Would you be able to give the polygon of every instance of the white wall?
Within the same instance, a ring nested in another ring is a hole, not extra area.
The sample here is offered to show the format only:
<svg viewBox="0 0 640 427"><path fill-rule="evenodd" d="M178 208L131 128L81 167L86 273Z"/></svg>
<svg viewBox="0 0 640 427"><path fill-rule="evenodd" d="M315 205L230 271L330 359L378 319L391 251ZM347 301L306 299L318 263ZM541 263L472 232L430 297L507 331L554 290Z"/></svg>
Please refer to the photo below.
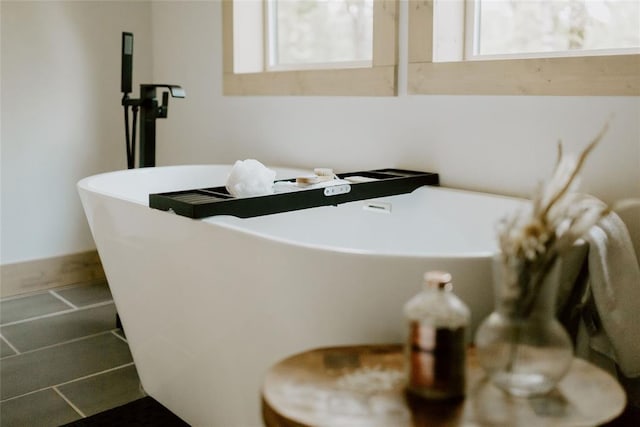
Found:
<svg viewBox="0 0 640 427"><path fill-rule="evenodd" d="M105 171L125 168L123 111L120 102L120 65L121 31L135 32L134 84L151 78L151 33L150 4L146 2L50 2L2 1L0 5L1 25L1 230L1 264L75 253L95 248L75 187L76 182L82 177Z"/></svg>
<svg viewBox="0 0 640 427"><path fill-rule="evenodd" d="M583 188L609 202L626 196L640 197L640 97L556 97L402 96L386 98L322 97L222 97L222 47L220 2L166 2L14 2L1 1L2 191L1 264L85 251L94 247L74 185L79 178L99 172L125 168L123 120L119 92L121 30L135 32L134 85L149 82L152 68L154 82L182 84L187 90L187 99L171 99L168 119L158 121L158 164L225 163L252 157L268 164L308 167L326 166L343 171L393 166L440 172L443 185L515 195L528 195L537 181L548 174L555 159L556 141L562 137L567 150L578 150L592 138L611 114L615 114L609 134L589 160L584 173ZM402 16L400 34L406 34L406 16Z"/></svg>

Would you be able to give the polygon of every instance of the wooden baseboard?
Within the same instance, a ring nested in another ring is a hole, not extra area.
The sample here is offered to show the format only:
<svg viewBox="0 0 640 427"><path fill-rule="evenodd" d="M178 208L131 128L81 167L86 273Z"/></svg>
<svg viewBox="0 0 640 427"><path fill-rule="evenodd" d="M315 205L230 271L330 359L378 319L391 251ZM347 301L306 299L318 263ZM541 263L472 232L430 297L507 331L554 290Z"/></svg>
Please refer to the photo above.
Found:
<svg viewBox="0 0 640 427"><path fill-rule="evenodd" d="M96 282L106 280L104 270L96 250L50 258L0 265L0 297L5 297L76 284Z"/></svg>

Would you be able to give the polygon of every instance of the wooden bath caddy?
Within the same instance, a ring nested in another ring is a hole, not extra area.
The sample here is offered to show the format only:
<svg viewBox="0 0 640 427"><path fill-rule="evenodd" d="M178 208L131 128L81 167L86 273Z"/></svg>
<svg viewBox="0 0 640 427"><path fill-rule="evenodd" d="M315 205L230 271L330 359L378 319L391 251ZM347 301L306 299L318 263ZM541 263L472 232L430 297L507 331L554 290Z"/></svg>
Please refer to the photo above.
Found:
<svg viewBox="0 0 640 427"><path fill-rule="evenodd" d="M159 193L149 195L149 204L151 208L168 211L194 219L217 215L228 215L245 218L329 205L336 205L348 202L408 193L424 185L439 185L439 177L437 173L423 172L390 168L337 174L338 178L347 180L350 178L355 181L355 177L363 177L355 182L320 188L313 188L253 197L237 198L231 195L224 186ZM295 179L276 181L294 183Z"/></svg>

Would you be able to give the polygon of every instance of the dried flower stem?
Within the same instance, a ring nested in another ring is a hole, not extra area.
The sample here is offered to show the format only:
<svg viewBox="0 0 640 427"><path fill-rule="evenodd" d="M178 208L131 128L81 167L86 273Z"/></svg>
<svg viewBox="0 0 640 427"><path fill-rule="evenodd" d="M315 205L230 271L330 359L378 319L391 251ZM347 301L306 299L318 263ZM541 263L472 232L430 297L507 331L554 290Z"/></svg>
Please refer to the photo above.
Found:
<svg viewBox="0 0 640 427"><path fill-rule="evenodd" d="M549 212L549 211L555 204L562 197L566 194L570 186L580 171L587 157L604 136L608 129L609 125L607 122L598 135L590 143L580 155L577 163L572 173L566 183L549 202L545 209L541 212L540 217L545 218ZM559 155L562 156L562 150L560 147L559 151ZM558 163L558 167L561 159L559 157Z"/></svg>

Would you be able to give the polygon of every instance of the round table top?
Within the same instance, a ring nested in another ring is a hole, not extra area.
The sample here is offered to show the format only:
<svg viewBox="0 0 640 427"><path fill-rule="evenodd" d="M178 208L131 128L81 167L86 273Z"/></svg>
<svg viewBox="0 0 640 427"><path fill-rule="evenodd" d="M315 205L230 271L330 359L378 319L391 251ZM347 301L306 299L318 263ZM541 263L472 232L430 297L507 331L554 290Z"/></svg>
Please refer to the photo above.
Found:
<svg viewBox="0 0 640 427"><path fill-rule="evenodd" d="M509 396L489 382L478 362L473 348L469 349L467 357L467 398L459 402L433 403L415 399L404 392L403 354L401 345L365 345L361 346L322 348L301 353L283 360L271 368L265 378L262 391L263 418L268 427L307 426L357 427L464 426L496 425L515 426L565 426L598 425L614 418L622 412L626 403L626 395L616 380L606 372L581 359L574 358L568 373L553 391L546 395L528 399Z"/></svg>

